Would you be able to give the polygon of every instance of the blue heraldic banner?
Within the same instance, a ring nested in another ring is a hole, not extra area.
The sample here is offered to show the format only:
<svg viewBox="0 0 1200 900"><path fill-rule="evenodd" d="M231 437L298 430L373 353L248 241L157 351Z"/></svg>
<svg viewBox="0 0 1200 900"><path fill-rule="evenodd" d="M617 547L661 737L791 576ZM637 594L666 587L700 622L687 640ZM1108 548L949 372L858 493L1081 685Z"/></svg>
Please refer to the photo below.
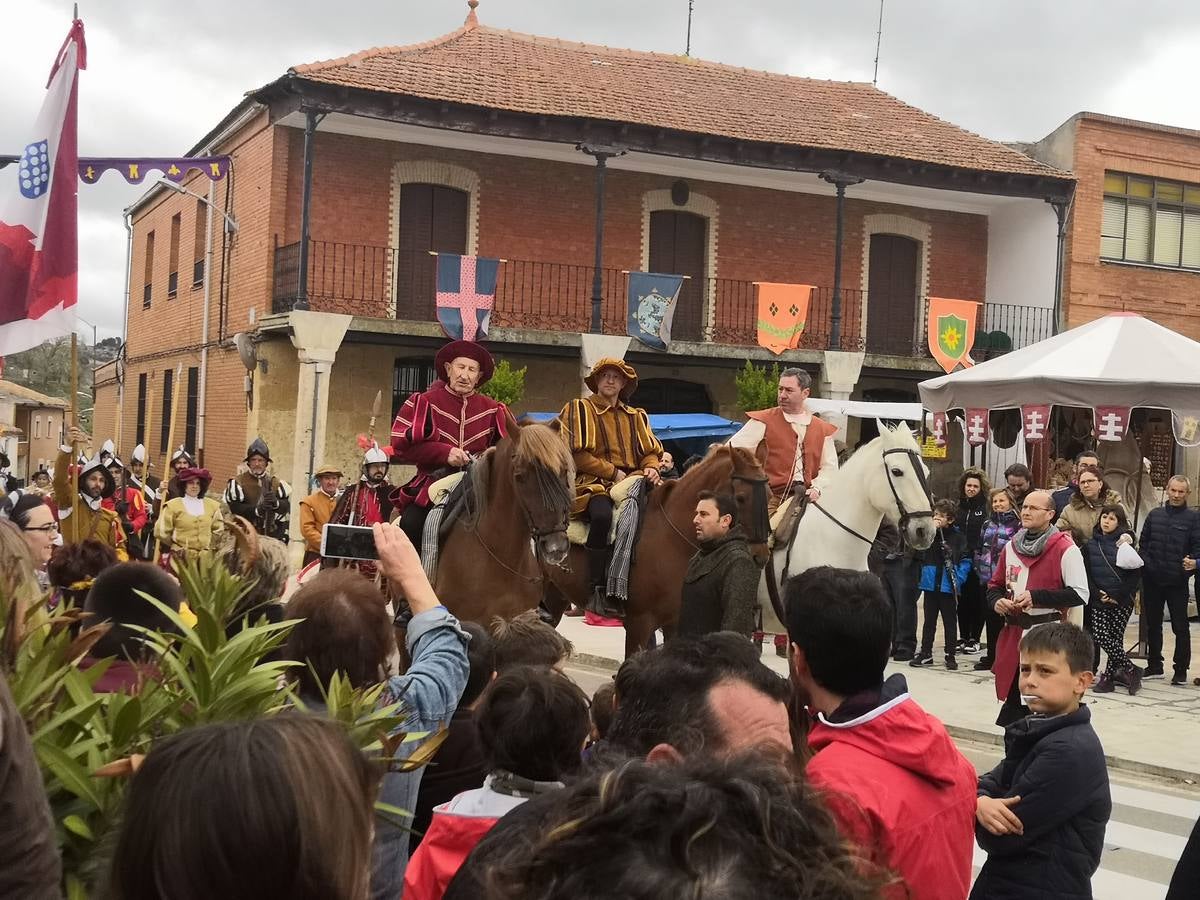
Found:
<svg viewBox="0 0 1200 900"><path fill-rule="evenodd" d="M630 272L628 284L628 307L627 330L628 335L655 349L666 350L670 344L672 322L684 276L667 274Z"/></svg>

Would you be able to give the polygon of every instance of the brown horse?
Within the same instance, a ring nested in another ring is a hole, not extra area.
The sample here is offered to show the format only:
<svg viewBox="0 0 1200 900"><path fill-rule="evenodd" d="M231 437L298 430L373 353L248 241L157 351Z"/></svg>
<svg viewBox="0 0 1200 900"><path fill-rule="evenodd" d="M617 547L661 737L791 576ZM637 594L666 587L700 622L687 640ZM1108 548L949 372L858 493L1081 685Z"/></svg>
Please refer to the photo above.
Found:
<svg viewBox="0 0 1200 900"><path fill-rule="evenodd" d="M545 591L543 565L558 566L566 559L569 545L566 533L575 472L570 452L555 430L540 424L518 425L510 419L509 434L471 466L466 477L471 480L465 512L455 522L443 544L433 586L439 599L459 618L486 624L492 616L510 617L538 605Z"/></svg>
<svg viewBox="0 0 1200 900"><path fill-rule="evenodd" d="M683 580L689 559L698 551L693 522L698 496L703 490L733 494L739 510L738 519L748 534L755 557L764 562L767 554L767 483L761 461L749 451L724 445L712 448L704 460L691 468L681 479L664 482L650 490L636 547L636 557L629 576L629 594L625 622L627 656L644 647L655 629L662 627L669 636L679 618ZM546 604L559 616L571 601L582 608L590 592L585 548L572 546L568 568L544 567L551 582Z"/></svg>

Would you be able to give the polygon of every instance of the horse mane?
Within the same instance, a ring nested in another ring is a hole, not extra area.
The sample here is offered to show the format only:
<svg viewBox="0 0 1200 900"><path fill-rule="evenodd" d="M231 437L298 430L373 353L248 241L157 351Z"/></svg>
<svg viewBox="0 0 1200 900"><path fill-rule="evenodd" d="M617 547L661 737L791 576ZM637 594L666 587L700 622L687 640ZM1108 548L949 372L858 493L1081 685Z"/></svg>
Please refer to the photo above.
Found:
<svg viewBox="0 0 1200 900"><path fill-rule="evenodd" d="M519 436L511 434L486 451L469 469L472 514L476 517L485 515L495 467L500 459L499 447L512 447L512 464L526 469L534 478L545 502L569 505L573 497L573 487L576 473L573 458L566 443L554 428L538 423L521 426Z"/></svg>
<svg viewBox="0 0 1200 900"><path fill-rule="evenodd" d="M844 480L851 484L864 478L862 470L871 462L878 462L878 456L864 451L895 447L914 450L919 452L920 448L908 427L897 426L895 429L884 427L877 437L855 450L832 477L829 485L826 486L826 493L831 492Z"/></svg>
<svg viewBox="0 0 1200 900"><path fill-rule="evenodd" d="M518 464L543 468L555 474L565 476L573 484L575 476L575 470L573 458L565 441L557 431L544 424L534 423L522 426L515 457Z"/></svg>
<svg viewBox="0 0 1200 900"><path fill-rule="evenodd" d="M492 470L496 457L496 446L488 448L480 457L471 464L467 471L467 478L471 481L467 486L468 493L467 514L471 521L475 521L485 513L490 490Z"/></svg>
<svg viewBox="0 0 1200 900"><path fill-rule="evenodd" d="M666 482L667 488L677 483L681 490L700 490L699 484L709 482L710 474L717 464L727 461L733 471L745 471L757 468L757 460L753 452L742 448L732 447L726 444L713 444L702 460L693 465L676 481Z"/></svg>

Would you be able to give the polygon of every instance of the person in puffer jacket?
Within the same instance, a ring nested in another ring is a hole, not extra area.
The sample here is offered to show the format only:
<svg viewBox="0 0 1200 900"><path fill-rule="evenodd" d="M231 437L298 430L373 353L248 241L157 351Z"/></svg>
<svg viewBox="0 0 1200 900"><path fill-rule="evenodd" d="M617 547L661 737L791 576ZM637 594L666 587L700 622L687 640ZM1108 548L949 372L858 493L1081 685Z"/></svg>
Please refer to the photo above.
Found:
<svg viewBox="0 0 1200 900"><path fill-rule="evenodd" d="M965 470L959 480L959 492L956 525L965 538L968 556L973 557L980 544L983 527L990 515L989 500L990 485L985 472L981 469L972 467ZM980 640L985 624L985 612L986 578L981 580L972 564L961 585L957 609L959 641L959 651L968 654L978 653Z"/></svg>
<svg viewBox="0 0 1200 900"><path fill-rule="evenodd" d="M974 554L975 571L982 584L986 586L992 575L1003 548L1021 527L1020 518L1014 507L1012 497L1006 488L998 488L990 491L989 502L992 514L981 530L979 547ZM985 602L986 654L972 667L977 671L990 671L993 664L995 643L1004 623L1002 618Z"/></svg>
<svg viewBox="0 0 1200 900"><path fill-rule="evenodd" d="M1106 828L1113 808L1104 749L1090 722L1090 709L1080 703L1092 681L1090 639L1078 627L1061 621L1029 629L1020 642L1020 690L1032 714L1006 726L1005 756L997 767L979 778L975 833L978 846L988 854L970 893L970 900L1092 900L1091 879L1100 864ZM1051 502L1046 492L1038 502Z"/></svg>
<svg viewBox="0 0 1200 900"><path fill-rule="evenodd" d="M1096 642L1107 654L1106 668L1092 689L1097 693L1112 692L1118 683L1126 686L1130 695L1135 695L1141 687L1142 671L1130 661L1124 650L1124 633L1132 612L1142 564L1140 558L1133 554L1135 566L1129 567L1122 564L1119 548L1124 545L1133 546L1134 540L1123 506L1113 503L1103 507L1093 537L1085 546L1083 552L1089 580L1092 635Z"/></svg>
<svg viewBox="0 0 1200 900"><path fill-rule="evenodd" d="M920 587L924 594L924 617L921 650L908 665L916 667L933 665L932 649L939 613L943 623L945 650L945 665L947 669L957 669L955 655L957 644L957 607L964 582L971 566L971 558L967 551L966 539L954 524L957 508L952 500L939 500L933 506L933 519L937 532L933 542L927 550L923 551Z"/></svg>

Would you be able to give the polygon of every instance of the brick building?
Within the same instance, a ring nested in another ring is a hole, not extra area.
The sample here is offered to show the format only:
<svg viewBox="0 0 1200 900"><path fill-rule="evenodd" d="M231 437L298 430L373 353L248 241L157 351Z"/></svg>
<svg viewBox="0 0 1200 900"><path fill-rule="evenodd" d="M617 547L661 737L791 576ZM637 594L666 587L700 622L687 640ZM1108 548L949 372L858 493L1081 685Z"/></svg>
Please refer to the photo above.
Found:
<svg viewBox="0 0 1200 900"><path fill-rule="evenodd" d="M1067 324L1073 327L1115 310L1136 311L1194 339L1200 340L1200 131L1126 119L1089 112L1079 112L1038 143L1022 148L1038 159L1075 173L1078 181L1067 232L1064 299Z"/></svg>
<svg viewBox="0 0 1200 900"><path fill-rule="evenodd" d="M433 250L502 257L491 339L492 352L528 370L523 410L554 410L579 390L581 368L598 352L626 353L643 378L636 401L656 412L701 411L737 416L733 372L745 362L776 359L755 344L755 280L817 284L802 346L781 359L810 369L825 396L915 400L917 382L937 369L925 350L925 307L929 295L980 300L980 353L1023 345L1051 334L1055 302L1058 220L1074 186L1070 174L931 116L868 85L796 78L671 56L570 43L483 27L472 10L463 28L435 40L301 66L249 95L191 151L231 155L234 175L210 188L214 206L237 221L233 232L197 198L155 188L133 207L133 296L129 306L121 433L162 455L172 416L180 442L199 449L218 480L230 476L254 433L268 439L282 475L304 485L314 461L329 460L355 471L354 434L364 430L372 398L381 389L393 407L432 379L432 357L442 338L434 317ZM625 271L673 271L687 276L668 353L624 339ZM590 335L596 208L597 151L623 150L605 164L601 337ZM96 434L115 429L117 382L111 366L97 378ZM164 411L181 364L179 404ZM186 187L204 195L210 186L199 176Z"/></svg>

